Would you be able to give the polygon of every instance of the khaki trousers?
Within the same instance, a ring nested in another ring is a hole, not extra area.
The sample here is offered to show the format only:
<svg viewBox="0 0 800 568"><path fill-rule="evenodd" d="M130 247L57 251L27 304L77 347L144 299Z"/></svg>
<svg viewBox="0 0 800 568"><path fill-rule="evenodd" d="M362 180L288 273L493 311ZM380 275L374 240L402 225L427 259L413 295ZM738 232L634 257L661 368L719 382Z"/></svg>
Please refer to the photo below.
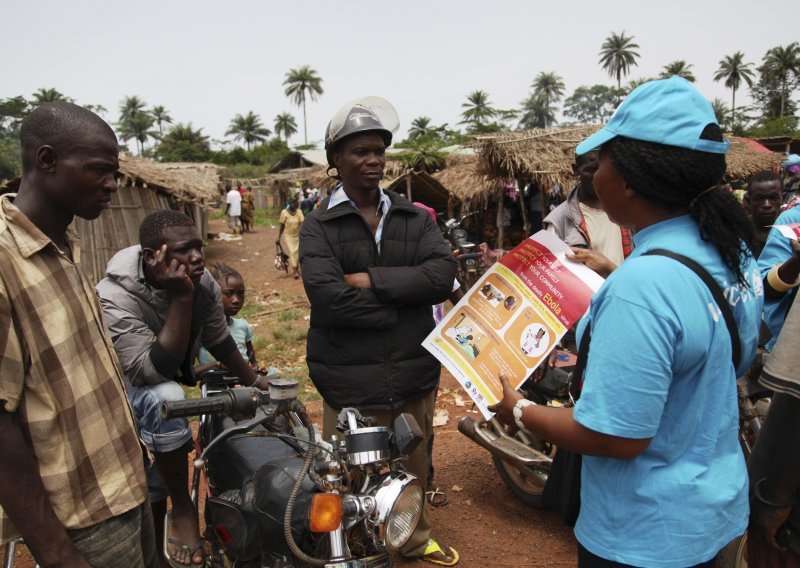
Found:
<svg viewBox="0 0 800 568"><path fill-rule="evenodd" d="M428 441L432 434L435 396L435 391L432 391L422 398L408 403L396 409L383 409L359 410L363 415L375 417L375 426L392 427L394 419L401 413L408 413L413 415L425 437L415 450L405 461L405 469L420 479L424 490L426 486L428 471L428 455L427 451ZM424 501L422 514L416 529L411 538L400 551L402 556L410 558L417 558L423 555L431 533L431 521L427 501ZM338 412L323 401L323 435L327 441L336 432L336 423Z"/></svg>

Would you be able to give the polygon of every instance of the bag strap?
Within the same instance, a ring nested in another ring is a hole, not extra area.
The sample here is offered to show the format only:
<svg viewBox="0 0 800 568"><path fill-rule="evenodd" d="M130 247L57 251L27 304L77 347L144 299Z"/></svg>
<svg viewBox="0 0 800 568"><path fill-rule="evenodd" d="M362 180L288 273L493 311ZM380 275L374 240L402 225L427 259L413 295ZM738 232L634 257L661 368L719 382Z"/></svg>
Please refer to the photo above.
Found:
<svg viewBox="0 0 800 568"><path fill-rule="evenodd" d="M730 335L732 350L732 358L735 368L738 367L741 357L741 347L740 338L732 310L719 285L707 271L698 263L690 258L675 252L664 249L654 249L643 253L643 255L657 255L671 258L683 264L689 268L699 276L707 286L720 310Z"/></svg>
<svg viewBox="0 0 800 568"><path fill-rule="evenodd" d="M664 249L653 249L642 254L642 256L649 255L665 256L683 264L693 271L706 284L721 312L730 336L732 351L732 359L735 369L739 364L741 357L741 347L740 338L732 309L725 298L722 290L719 285L708 272L697 262L683 255ZM574 400L579 400L583 375L588 357L591 335L591 320L586 326L579 345L577 362L573 374L573 380L570 386L570 392Z"/></svg>

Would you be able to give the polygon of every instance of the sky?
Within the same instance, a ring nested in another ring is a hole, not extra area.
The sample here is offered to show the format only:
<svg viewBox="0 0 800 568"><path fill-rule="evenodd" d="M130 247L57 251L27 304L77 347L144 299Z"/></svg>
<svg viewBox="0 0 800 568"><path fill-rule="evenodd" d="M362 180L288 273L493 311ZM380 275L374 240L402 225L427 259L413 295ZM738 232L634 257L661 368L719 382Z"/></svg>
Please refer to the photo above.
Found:
<svg viewBox="0 0 800 568"><path fill-rule="evenodd" d="M39 88L55 88L82 104L100 104L107 108L106 121L117 121L119 104L125 96L136 95L152 105L164 105L176 122L190 122L214 140L222 140L233 116L254 111L271 130L275 115L290 111L297 120L299 132L289 139L292 145L304 143L302 111L285 96L283 83L287 70L308 64L321 76L324 93L308 106L308 140L320 146L327 123L342 105L358 96L377 95L392 101L401 119L400 138L416 116L430 116L434 124L457 125L467 94L480 88L496 108L513 109L529 94L533 78L541 71L556 71L565 81L566 97L578 86L615 83L598 64L599 47L611 32L626 32L639 46L640 60L627 79L656 76L664 64L681 58L692 64L698 87L708 98L720 97L730 105L730 90L712 80L721 58L740 50L757 67L767 49L800 39L795 19L786 1L756 0L624 0L603 2L583 0L529 1L494 0L426 1L298 0L280 1L142 0L124 3L116 0L2 0L0 18L4 25L0 40L0 98L31 94ZM737 104L749 102L745 88L737 92Z"/></svg>

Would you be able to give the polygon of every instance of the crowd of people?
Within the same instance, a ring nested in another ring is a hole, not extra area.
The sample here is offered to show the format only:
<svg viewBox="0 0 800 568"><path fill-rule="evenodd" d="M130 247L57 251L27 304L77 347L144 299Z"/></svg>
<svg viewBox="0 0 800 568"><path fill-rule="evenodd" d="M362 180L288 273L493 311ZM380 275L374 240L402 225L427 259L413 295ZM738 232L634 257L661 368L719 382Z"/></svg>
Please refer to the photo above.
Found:
<svg viewBox="0 0 800 568"><path fill-rule="evenodd" d="M576 147L576 186L563 203L542 217L543 226L573 247L573 257L607 278L577 329L581 395L574 408L543 408L524 398L502 376L503 398L493 406L498 419L583 456L579 515L575 529L580 567L711 566L719 551L750 527L750 566L796 565L800 558L780 539L800 486L800 380L794 354L800 331L800 312L791 305L800 281L800 246L771 226L800 223L800 208L783 209L786 185L780 173L762 172L750 178L741 204L723 186L727 145L708 101L686 80L675 78L645 83L628 96L606 126ZM185 419L164 419L158 410L163 401L181 400L200 372L222 366L248 386L267 388L253 348L253 330L238 314L245 302L245 279L225 263L207 270L195 221L178 211L157 211L142 220L138 244L115 253L95 290L80 270L80 243L69 228L74 217L97 219L117 189L118 145L112 129L94 113L69 102L40 105L21 127L23 174L18 193L0 198L0 543L21 536L41 566L200 566L206 557L196 512L187 490L192 433ZM412 413L426 438L408 458L405 469L425 481L430 479L434 407L441 366L420 344L434 327L433 310L457 289L455 260L428 209L380 187L386 152L400 121L389 101L371 97L347 104L331 119L324 139L330 175L339 182L328 196L293 194L281 212L278 247L283 240L294 278L301 278L311 306L306 358L310 377L323 399L323 434L330 437L342 407L355 407L389 427L398 413ZM746 373L760 344L771 353L761 380L777 394L748 468L739 445L736 378ZM432 536L435 531L426 505L413 535L400 552L403 557L450 567L460 563L457 550ZM249 189L228 187L224 206L231 231L252 230L254 198Z"/></svg>

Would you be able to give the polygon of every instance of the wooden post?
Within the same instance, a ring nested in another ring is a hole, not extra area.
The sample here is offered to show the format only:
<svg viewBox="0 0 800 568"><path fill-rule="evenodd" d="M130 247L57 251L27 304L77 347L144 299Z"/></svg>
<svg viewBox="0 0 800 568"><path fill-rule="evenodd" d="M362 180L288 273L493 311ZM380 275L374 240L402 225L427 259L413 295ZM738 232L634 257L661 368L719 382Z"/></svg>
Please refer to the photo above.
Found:
<svg viewBox="0 0 800 568"><path fill-rule="evenodd" d="M409 173L406 173L406 196L408 200L413 202L412 196L411 181L411 172L407 172Z"/></svg>
<svg viewBox="0 0 800 568"><path fill-rule="evenodd" d="M529 217L527 204L524 193L524 186L522 178L517 178L517 189L520 198L519 202L520 204L523 221L523 227L526 238L530 233L531 227Z"/></svg>
<svg viewBox="0 0 800 568"><path fill-rule="evenodd" d="M504 228L503 224L504 214L503 197L503 193L498 201L497 210L496 221L498 232L497 242L495 248L503 248L504 236Z"/></svg>

